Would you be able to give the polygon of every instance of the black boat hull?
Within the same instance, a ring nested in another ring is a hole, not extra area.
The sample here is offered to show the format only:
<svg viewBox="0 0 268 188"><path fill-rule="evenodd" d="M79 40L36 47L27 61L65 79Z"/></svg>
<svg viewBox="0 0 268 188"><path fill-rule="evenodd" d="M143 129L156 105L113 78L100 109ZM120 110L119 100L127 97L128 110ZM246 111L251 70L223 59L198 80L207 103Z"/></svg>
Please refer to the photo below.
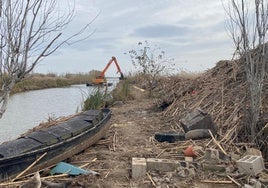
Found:
<svg viewBox="0 0 268 188"><path fill-rule="evenodd" d="M17 140L1 144L0 147L0 181L6 180L14 177L28 167L42 155L45 154L40 161L35 164L27 173L31 173L48 167L56 164L84 150L95 143L105 135L110 126L107 122L111 116L111 111L107 109L103 109L101 112L101 117L96 117L100 114L91 115L89 111L77 116L73 119L69 120L65 123L60 123L51 128L47 128L36 133L33 133L22 138L18 138ZM16 150L23 150L22 152L16 153L14 143L18 143L19 140L20 147ZM27 147L31 149L27 152ZM14 157L11 153L15 153ZM29 142L28 146L27 145L27 142ZM25 142L26 144L21 144ZM28 139L30 140L23 140Z"/></svg>
<svg viewBox="0 0 268 188"><path fill-rule="evenodd" d="M104 83L98 84L90 83L86 83L86 86L108 86L109 87L113 85L113 83Z"/></svg>

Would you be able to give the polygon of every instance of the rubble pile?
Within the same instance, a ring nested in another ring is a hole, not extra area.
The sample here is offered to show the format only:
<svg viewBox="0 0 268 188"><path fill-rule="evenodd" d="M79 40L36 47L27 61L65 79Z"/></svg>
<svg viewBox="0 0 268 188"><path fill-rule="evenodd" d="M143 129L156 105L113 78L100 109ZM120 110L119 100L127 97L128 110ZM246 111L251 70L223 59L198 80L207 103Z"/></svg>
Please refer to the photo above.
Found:
<svg viewBox="0 0 268 188"><path fill-rule="evenodd" d="M250 106L249 95L247 92L246 75L242 63L238 61L219 61L215 67L207 71L199 77L192 79L186 79L182 81L175 80L170 82L166 82L162 89L168 94L163 96L157 103L160 108L164 107L163 116L166 121L180 123L182 118L187 114L195 109L200 108L210 114L217 126L217 139L226 150L235 143L246 143L250 141L249 122L249 112ZM258 128L259 130L256 142L266 158L268 157L268 151L267 147L268 143L267 134L264 130L267 132L268 114L267 102L268 92L268 86L267 81L264 81L264 92L262 103L260 121ZM179 80L183 80L180 77Z"/></svg>
<svg viewBox="0 0 268 188"><path fill-rule="evenodd" d="M143 158L137 160L143 160L143 164L132 162L132 172L137 172L144 175L150 173L149 179L156 187L171 182L175 182L183 180L188 185L197 180L201 183L210 184L222 184L241 187L266 187L268 184L268 173L267 169L268 153L268 105L267 101L268 95L268 83L266 77L264 81L263 94L260 118L257 128L257 134L256 139L253 143L250 137L250 98L247 89L247 85L246 76L243 65L240 61L219 61L216 66L199 76L194 78L178 76L164 78L158 82L160 86L155 89L156 93L160 93L161 98L156 101L158 108L162 109L162 116L165 121L167 126L161 127L161 131L155 133L155 140L160 143L156 146L162 148L163 152L156 156L153 163L151 158ZM170 167L171 163L174 169L170 170L170 176L158 176L153 172L166 172L166 167ZM153 168L150 164L154 164Z"/></svg>

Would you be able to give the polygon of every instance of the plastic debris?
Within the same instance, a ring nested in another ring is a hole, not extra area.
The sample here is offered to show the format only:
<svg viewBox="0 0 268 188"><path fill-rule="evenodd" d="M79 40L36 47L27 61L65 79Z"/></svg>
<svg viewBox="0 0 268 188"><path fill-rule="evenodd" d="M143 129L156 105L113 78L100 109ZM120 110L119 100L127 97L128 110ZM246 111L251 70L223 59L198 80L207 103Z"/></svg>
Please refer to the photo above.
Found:
<svg viewBox="0 0 268 188"><path fill-rule="evenodd" d="M67 174L72 175L89 174L94 174L92 175L100 174L94 171L89 170L85 170L81 168L75 166L64 162L61 162L57 164L50 172L52 175L57 174Z"/></svg>

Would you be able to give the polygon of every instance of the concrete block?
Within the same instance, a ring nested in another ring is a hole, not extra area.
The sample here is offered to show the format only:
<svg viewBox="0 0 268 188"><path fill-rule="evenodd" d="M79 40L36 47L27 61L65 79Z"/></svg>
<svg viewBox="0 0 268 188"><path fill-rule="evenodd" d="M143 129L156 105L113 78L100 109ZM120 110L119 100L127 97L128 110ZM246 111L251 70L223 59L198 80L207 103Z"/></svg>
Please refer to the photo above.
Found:
<svg viewBox="0 0 268 188"><path fill-rule="evenodd" d="M147 161L147 171L151 171L168 172L175 171L180 164L179 161L174 160L162 159L148 158Z"/></svg>
<svg viewBox="0 0 268 188"><path fill-rule="evenodd" d="M255 176L264 170L264 162L262 157L260 156L248 155L242 158L237 161L236 162L238 166L239 171L242 173L247 173L247 174Z"/></svg>
<svg viewBox="0 0 268 188"><path fill-rule="evenodd" d="M141 178L143 178L146 174L147 170L146 172L147 168L146 159L144 158L132 158L132 178L136 179Z"/></svg>
<svg viewBox="0 0 268 188"><path fill-rule="evenodd" d="M183 118L181 119L181 123L183 128L185 132L186 133L191 130L200 129L210 129L213 134L217 133L216 132L216 126L211 117L210 114L209 114L201 109L195 109L195 110L188 114Z"/></svg>

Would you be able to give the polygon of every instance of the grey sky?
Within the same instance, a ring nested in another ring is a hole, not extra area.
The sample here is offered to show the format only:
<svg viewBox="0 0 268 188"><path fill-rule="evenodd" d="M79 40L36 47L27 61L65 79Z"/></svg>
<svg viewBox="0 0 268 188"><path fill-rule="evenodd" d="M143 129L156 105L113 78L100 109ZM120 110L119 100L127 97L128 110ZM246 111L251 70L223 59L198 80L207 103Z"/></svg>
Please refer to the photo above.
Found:
<svg viewBox="0 0 268 188"><path fill-rule="evenodd" d="M232 41L225 28L225 14L220 0L134 0L78 0L76 4L77 13L74 28L87 23L99 14L91 25L93 35L85 41L69 46L64 46L56 53L44 60L35 70L35 72L71 73L82 72L87 72L93 69L102 70L112 56L116 57L121 67L124 72L132 72L135 70L132 65L129 56L124 53L137 47L138 42L147 40L152 45L156 45L166 52L167 57L173 58L177 70L184 70L193 72L205 70L214 66L217 61L224 59L230 59L233 49ZM115 66L108 70L108 76L115 76Z"/></svg>

